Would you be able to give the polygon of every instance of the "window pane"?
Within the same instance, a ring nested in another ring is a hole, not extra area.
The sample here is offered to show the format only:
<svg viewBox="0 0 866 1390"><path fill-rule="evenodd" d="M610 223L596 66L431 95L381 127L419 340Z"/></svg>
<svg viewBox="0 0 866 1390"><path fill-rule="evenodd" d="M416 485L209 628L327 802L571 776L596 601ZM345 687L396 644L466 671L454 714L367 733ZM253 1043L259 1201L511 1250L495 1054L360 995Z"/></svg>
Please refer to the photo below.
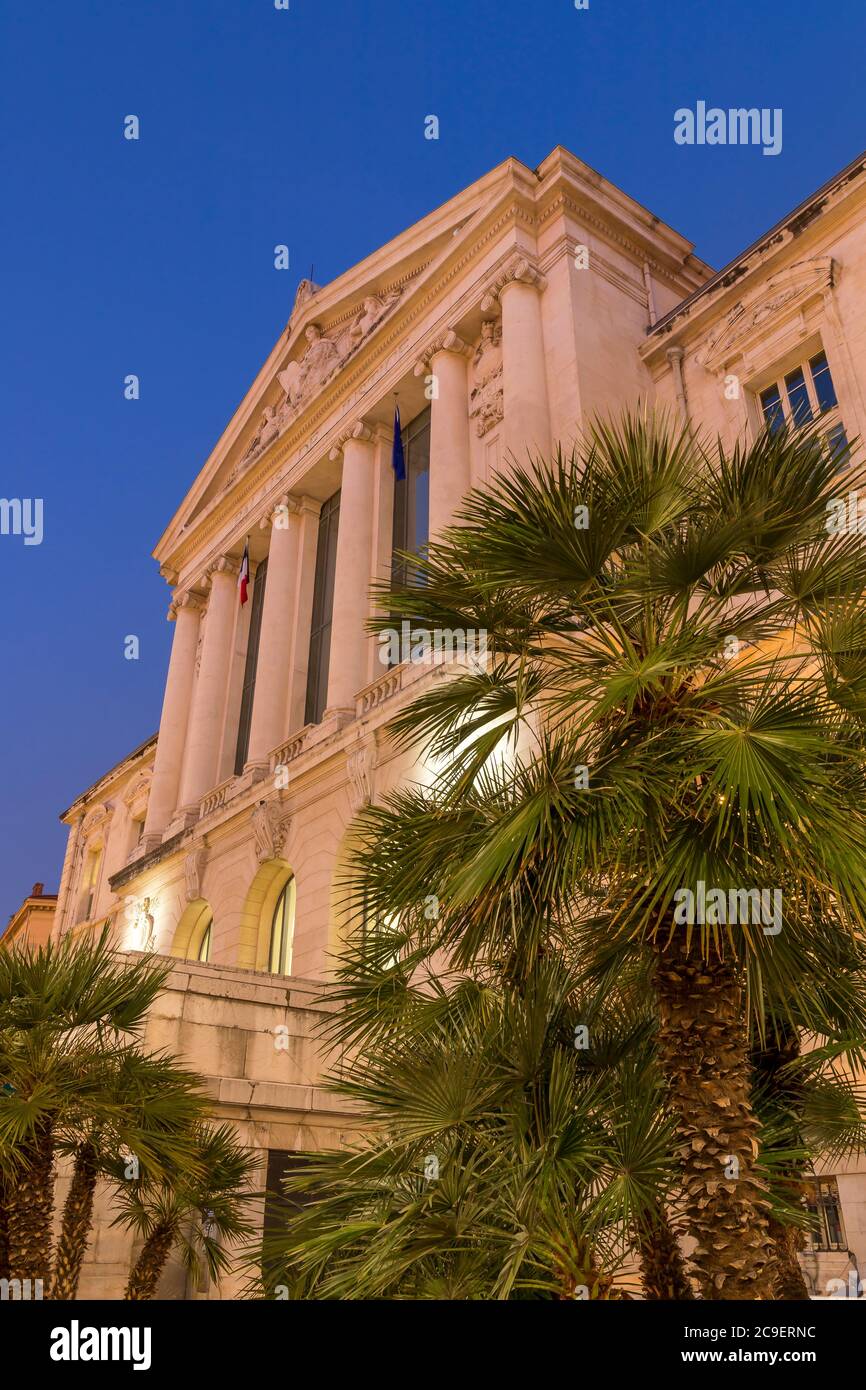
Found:
<svg viewBox="0 0 866 1390"><path fill-rule="evenodd" d="M816 396L822 413L835 407L837 403L837 399L826 355L823 351L812 358L809 363Z"/></svg>
<svg viewBox="0 0 866 1390"><path fill-rule="evenodd" d="M208 922L201 939L197 958L199 962L206 963L210 960L211 937L212 919Z"/></svg>
<svg viewBox="0 0 866 1390"><path fill-rule="evenodd" d="M827 443L833 459L839 468L845 466L848 461L848 451L849 447L845 430L842 425L838 424L827 433Z"/></svg>
<svg viewBox="0 0 866 1390"><path fill-rule="evenodd" d="M802 368L798 368L785 376L785 383L791 414L795 425L802 425L812 420L812 412L807 389Z"/></svg>
<svg viewBox="0 0 866 1390"><path fill-rule="evenodd" d="M784 414L779 390L777 385L773 384L760 394L760 401L765 420L773 434L784 426Z"/></svg>
<svg viewBox="0 0 866 1390"><path fill-rule="evenodd" d="M305 723L319 723L327 703L330 644L340 507L340 493L336 492L322 507L319 521L305 712Z"/></svg>
<svg viewBox="0 0 866 1390"><path fill-rule="evenodd" d="M235 775L239 776L243 771L248 751L260 640L262 616L267 570L267 558L257 567L253 581L252 605L249 630L234 768Z"/></svg>
<svg viewBox="0 0 866 1390"><path fill-rule="evenodd" d="M392 543L395 554L392 569L394 583L399 586L407 582L407 565L395 555L399 551L420 554L426 546L429 534L430 409L428 408L403 429L403 439L406 477L395 482Z"/></svg>
<svg viewBox="0 0 866 1390"><path fill-rule="evenodd" d="M275 907L272 920L269 956L269 968L271 973L280 974L291 974L291 968L296 895L294 878L290 878L282 891Z"/></svg>

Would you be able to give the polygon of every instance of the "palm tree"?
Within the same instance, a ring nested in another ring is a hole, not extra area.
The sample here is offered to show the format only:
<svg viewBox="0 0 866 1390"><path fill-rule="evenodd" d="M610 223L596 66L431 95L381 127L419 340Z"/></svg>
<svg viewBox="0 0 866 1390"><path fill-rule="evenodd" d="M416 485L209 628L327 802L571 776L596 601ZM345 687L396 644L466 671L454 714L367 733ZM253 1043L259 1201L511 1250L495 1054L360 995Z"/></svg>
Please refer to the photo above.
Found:
<svg viewBox="0 0 866 1390"><path fill-rule="evenodd" d="M130 962L114 954L106 930L97 938L77 943L70 938L35 949L27 946L0 953L0 1165L7 1182L8 1261L12 1278L40 1280L47 1289L51 1278L54 1170L58 1129L80 1117L86 1104L98 1102L100 1058L125 1034L138 1029L172 966L148 961Z"/></svg>
<svg viewBox="0 0 866 1390"><path fill-rule="evenodd" d="M181 1165L158 1178L143 1172L139 1179L117 1185L120 1210L113 1223L133 1232L144 1242L129 1277L124 1297L128 1300L153 1300L160 1279L173 1247L180 1247L186 1268L195 1274L204 1265L213 1280L231 1266L226 1247L252 1234L253 1225L244 1213L251 1199L250 1182L259 1164L255 1156L239 1143L232 1125L199 1125L195 1132L194 1163Z"/></svg>
<svg viewBox="0 0 866 1390"><path fill-rule="evenodd" d="M398 959L394 937L359 931L344 954L338 985L326 993L335 1006L329 1036L350 1045L349 1057L333 1084L355 1108L365 1141L345 1151L312 1155L286 1183L288 1194L311 1199L265 1247L266 1287L281 1284L300 1298L611 1298L620 1294L615 1275L636 1245L661 1252L666 1223L661 1195L671 1188L674 1170L671 1127L663 1112L658 1078L653 1071L650 1020L617 996L593 997L581 988L562 951L551 944L530 968L517 968L514 959L480 962L464 976L434 974L423 943L400 932ZM678 1281L676 1241L668 1237L668 1263L658 1259L645 1278Z"/></svg>
<svg viewBox="0 0 866 1390"><path fill-rule="evenodd" d="M866 887L866 831L863 720L866 715L866 539L828 531L832 500L861 481L853 467L841 481L838 459L815 432L763 434L754 444L710 447L660 421L627 415L619 424L597 425L573 455L521 469L466 501L457 525L416 564L418 584L383 596L381 629L396 611L432 630L484 630L494 650L487 669L461 671L428 686L394 721L394 735L429 758L432 786L400 792L361 818L364 889L374 914L402 914L420 925L425 902L438 904L427 934L458 968L506 947L530 957L553 922L566 940L577 941L587 920L603 919L610 940L627 945L648 973L658 1025L655 1045L677 1131L681 1216L695 1244L689 1267L703 1297L739 1299L774 1296L769 1184L759 1162L760 1124L752 1098L749 980L771 969L784 975L786 954L818 932L838 936L862 927ZM533 898L532 913L513 911L521 894Z"/></svg>
<svg viewBox="0 0 866 1390"><path fill-rule="evenodd" d="M182 1167L192 1170L197 1160L196 1129L206 1114L206 1101L199 1078L181 1069L173 1057L144 1054L137 1045L127 1045L95 1060L89 1080L91 1092L79 1112L57 1137L58 1151L73 1159L72 1175L55 1252L51 1297L56 1300L76 1299L80 1272L90 1238L97 1181L101 1178L123 1184L142 1171L157 1180Z"/></svg>

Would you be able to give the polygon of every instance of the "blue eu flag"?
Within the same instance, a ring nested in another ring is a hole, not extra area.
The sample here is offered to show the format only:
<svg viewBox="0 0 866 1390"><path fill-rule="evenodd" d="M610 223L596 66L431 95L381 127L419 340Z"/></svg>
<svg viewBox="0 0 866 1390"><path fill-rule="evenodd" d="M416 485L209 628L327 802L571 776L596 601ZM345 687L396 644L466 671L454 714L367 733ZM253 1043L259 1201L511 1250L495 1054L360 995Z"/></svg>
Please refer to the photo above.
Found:
<svg viewBox="0 0 866 1390"><path fill-rule="evenodd" d="M404 480L406 475L399 407L395 406L393 447L392 452L392 465L396 481Z"/></svg>

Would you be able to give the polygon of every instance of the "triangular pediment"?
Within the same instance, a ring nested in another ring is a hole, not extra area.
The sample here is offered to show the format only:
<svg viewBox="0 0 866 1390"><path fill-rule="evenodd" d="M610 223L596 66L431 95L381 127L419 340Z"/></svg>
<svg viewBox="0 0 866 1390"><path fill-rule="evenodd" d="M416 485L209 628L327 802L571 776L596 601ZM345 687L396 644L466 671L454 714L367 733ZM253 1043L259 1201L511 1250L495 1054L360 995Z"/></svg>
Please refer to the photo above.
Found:
<svg viewBox="0 0 866 1390"><path fill-rule="evenodd" d="M288 323L155 551L156 557L163 560L231 488L265 458L286 432L295 429L329 386L388 330L404 307L460 243L499 201L519 170L524 179L527 173L517 161L509 160L324 287L301 281Z"/></svg>

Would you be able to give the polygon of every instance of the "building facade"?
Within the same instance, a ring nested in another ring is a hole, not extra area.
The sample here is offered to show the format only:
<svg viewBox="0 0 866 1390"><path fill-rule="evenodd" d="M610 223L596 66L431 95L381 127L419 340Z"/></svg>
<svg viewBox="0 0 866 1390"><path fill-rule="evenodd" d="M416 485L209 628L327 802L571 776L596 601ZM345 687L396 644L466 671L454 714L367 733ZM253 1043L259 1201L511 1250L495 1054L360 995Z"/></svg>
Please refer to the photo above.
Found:
<svg viewBox="0 0 866 1390"><path fill-rule="evenodd" d="M21 905L11 916L0 938L0 949L9 949L14 945L18 947L38 948L47 943L52 935L57 898L57 894L45 894L43 883L36 883Z"/></svg>
<svg viewBox="0 0 866 1390"><path fill-rule="evenodd" d="M512 158L325 287L302 281L288 324L157 545L155 556L169 588L173 641L159 730L64 812L69 836L54 924L54 936L91 931L108 920L120 948L176 957L173 982L154 1014L147 1040L181 1053L210 1079L217 1114L231 1119L274 1169L291 1151L340 1142L349 1120L319 1088L323 1060L312 1037L316 991L345 928L339 884L355 813L407 779L424 782L425 764L388 743L383 727L438 669L406 662L385 665L365 625L372 612L370 585L393 577L396 552L416 549L450 522L466 491L489 482L516 458L570 444L587 420L645 401L730 442L784 416L824 415L828 432L852 438L866 431L866 266L863 259L866 161L851 165L723 271L714 275L688 241L560 146L534 171ZM866 1181L855 1169L828 1175L816 1192L827 1234L813 1258L815 1284L848 1267L849 1248L866 1271ZM130 1257L115 1234L101 1229L81 1293L117 1294ZM407 477L398 481L391 466L395 404L399 404ZM250 602L240 604L238 577L246 544L251 572ZM175 1296L216 1296L218 1291L189 1289L176 1269L167 1276Z"/></svg>

